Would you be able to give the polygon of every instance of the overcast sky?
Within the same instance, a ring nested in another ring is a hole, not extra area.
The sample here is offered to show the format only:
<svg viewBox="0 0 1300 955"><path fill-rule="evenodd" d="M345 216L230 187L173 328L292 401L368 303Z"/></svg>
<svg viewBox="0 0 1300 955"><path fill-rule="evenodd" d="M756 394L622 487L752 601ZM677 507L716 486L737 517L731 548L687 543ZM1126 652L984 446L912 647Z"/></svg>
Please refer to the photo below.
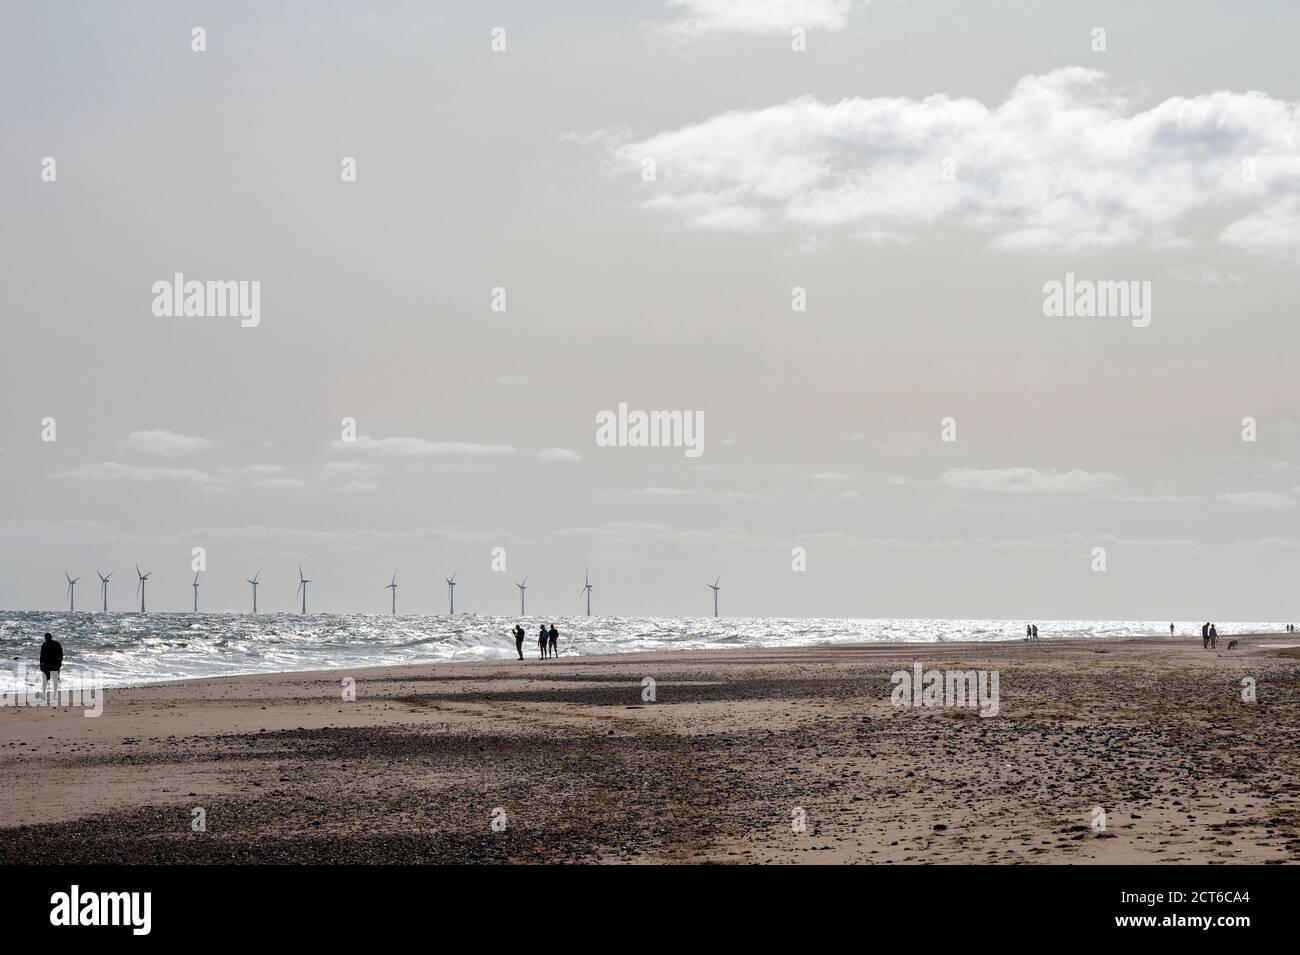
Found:
<svg viewBox="0 0 1300 955"><path fill-rule="evenodd" d="M80 576L80 605L95 601L95 570L115 570L112 604L130 606L135 562L150 571L153 608L188 608L191 547L206 547L205 607L246 609L249 575L262 568L261 609L291 609L301 561L318 610L384 612L394 569L403 610L443 611L446 575L459 571L458 610L510 612L525 574L533 613L576 614L587 567L597 613L708 614L718 574L724 615L1295 619L1300 558L1297 255L1300 250L1300 75L1294 67L1300 8L1292 3L647 0L619 4L343 3L6 3L0 28L0 308L0 487L0 608L55 608L64 603L63 569ZM260 320L155 316L153 284L180 271L187 279L260 282ZM703 413L703 450L597 446L595 417L618 407ZM1150 320L1044 316L1044 285L1077 280L1150 282ZM342 441L342 418L356 418L358 441ZM492 548L505 547L507 571L492 571ZM806 548L807 571L792 570L793 547Z"/></svg>

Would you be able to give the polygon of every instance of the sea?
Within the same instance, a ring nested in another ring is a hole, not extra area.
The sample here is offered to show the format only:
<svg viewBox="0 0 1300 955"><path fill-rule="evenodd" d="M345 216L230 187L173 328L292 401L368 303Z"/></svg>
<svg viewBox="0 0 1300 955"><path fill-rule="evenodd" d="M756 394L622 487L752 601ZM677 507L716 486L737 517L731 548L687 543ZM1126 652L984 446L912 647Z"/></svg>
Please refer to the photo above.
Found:
<svg viewBox="0 0 1300 955"><path fill-rule="evenodd" d="M877 643L1024 640L1025 620L648 617L525 618L473 614L439 615L296 614L65 612L0 611L0 690L10 691L39 683L39 646L45 632L53 633L65 649L64 683L71 688L91 676L101 686L144 685L192 678L405 664L514 659L512 628L518 622L526 629L525 654L536 657L536 632L543 622L557 625L561 656L663 651ZM1037 620L1041 639L1169 636L1169 621L1103 620ZM1216 623L1221 639L1239 633L1284 633L1286 624L1275 622ZM1177 635L1199 640L1201 622L1174 621Z"/></svg>

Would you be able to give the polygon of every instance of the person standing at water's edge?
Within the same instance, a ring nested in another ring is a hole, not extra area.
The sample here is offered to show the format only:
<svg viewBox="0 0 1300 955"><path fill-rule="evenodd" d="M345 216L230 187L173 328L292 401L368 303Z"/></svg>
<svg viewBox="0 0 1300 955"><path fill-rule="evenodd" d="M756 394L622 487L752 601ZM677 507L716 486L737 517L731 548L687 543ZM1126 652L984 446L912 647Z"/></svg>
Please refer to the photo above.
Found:
<svg viewBox="0 0 1300 955"><path fill-rule="evenodd" d="M550 624L548 635L549 653L552 658L556 657L558 654L557 650L558 632L554 624Z"/></svg>
<svg viewBox="0 0 1300 955"><path fill-rule="evenodd" d="M1208 648L1209 642L1209 631L1210 625L1207 621L1202 628L1203 648Z"/></svg>
<svg viewBox="0 0 1300 955"><path fill-rule="evenodd" d="M516 624L513 632L515 639L518 658L521 662L524 658L522 650L523 643L526 635L522 627Z"/></svg>
<svg viewBox="0 0 1300 955"><path fill-rule="evenodd" d="M59 673L63 659L63 650L61 644L52 638L52 634L47 632L44 636L44 641L41 647L40 656L40 669L44 677L44 690L48 697L51 693L56 699L58 694Z"/></svg>
<svg viewBox="0 0 1300 955"><path fill-rule="evenodd" d="M1217 630L1214 625L1210 625L1209 634L1209 647L1214 650L1217 646Z"/></svg>
<svg viewBox="0 0 1300 955"><path fill-rule="evenodd" d="M542 659L547 659L548 632L545 624L540 626L539 637L539 647Z"/></svg>
<svg viewBox="0 0 1300 955"><path fill-rule="evenodd" d="M1032 638L1036 643L1039 639L1039 634L1037 625L1032 625Z"/></svg>

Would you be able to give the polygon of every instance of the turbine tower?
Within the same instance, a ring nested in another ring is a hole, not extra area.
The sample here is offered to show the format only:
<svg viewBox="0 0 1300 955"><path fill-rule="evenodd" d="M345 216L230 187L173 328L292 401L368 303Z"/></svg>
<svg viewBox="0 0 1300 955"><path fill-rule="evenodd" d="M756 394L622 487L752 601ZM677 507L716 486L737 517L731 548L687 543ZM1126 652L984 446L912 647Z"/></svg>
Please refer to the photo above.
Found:
<svg viewBox="0 0 1300 955"><path fill-rule="evenodd" d="M456 572L449 578L445 578L449 588L449 616L454 616L454 592Z"/></svg>
<svg viewBox="0 0 1300 955"><path fill-rule="evenodd" d="M586 571L584 574L585 585L582 592L579 594L585 593L586 597L586 614L589 618L591 614L590 604L591 598L592 586L589 581L589 575Z"/></svg>
<svg viewBox="0 0 1300 955"><path fill-rule="evenodd" d="M306 585L313 581L304 578L301 565L300 566L300 584L298 590L302 595L302 603L300 613L305 614L306 612Z"/></svg>
<svg viewBox="0 0 1300 955"><path fill-rule="evenodd" d="M107 576L103 575L97 570L97 575L101 581L103 611L107 613L107 584L114 572L111 571Z"/></svg>
<svg viewBox="0 0 1300 955"><path fill-rule="evenodd" d="M253 578L245 580L252 585L252 595L253 597L252 612L255 616L257 613L257 595L258 579L260 575L260 568Z"/></svg>
<svg viewBox="0 0 1300 955"><path fill-rule="evenodd" d="M718 617L718 593L720 589L719 584L720 580L720 576L715 580L715 584L711 585L707 585L713 590L714 604L714 614L715 618Z"/></svg>
<svg viewBox="0 0 1300 955"><path fill-rule="evenodd" d="M69 612L75 612L75 584L81 578L70 578L65 569L65 577L68 582L67 592L69 597Z"/></svg>
<svg viewBox="0 0 1300 955"><path fill-rule="evenodd" d="M142 573L137 565L134 566L137 571L137 575L139 579L137 592L140 597L141 603L140 613L146 613L145 598L145 583L151 574L151 572L147 573Z"/></svg>
<svg viewBox="0 0 1300 955"><path fill-rule="evenodd" d="M194 592L193 612L197 613L198 594L199 582L198 584L199 574L197 571L192 585Z"/></svg>
<svg viewBox="0 0 1300 955"><path fill-rule="evenodd" d="M526 616L525 607L526 583L528 578L526 576L521 584L519 581L515 585L520 589L521 605L521 616Z"/></svg>
<svg viewBox="0 0 1300 955"><path fill-rule="evenodd" d="M395 602L397 585L396 584L396 570L391 583L384 588L392 590L392 615L396 616Z"/></svg>

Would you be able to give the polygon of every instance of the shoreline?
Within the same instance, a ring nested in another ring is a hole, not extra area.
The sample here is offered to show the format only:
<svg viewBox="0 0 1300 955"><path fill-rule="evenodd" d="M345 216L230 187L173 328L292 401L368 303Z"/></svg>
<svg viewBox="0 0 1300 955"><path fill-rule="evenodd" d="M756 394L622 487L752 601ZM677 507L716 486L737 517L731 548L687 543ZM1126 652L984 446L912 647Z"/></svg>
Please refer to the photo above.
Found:
<svg viewBox="0 0 1300 955"><path fill-rule="evenodd" d="M722 646L707 648L647 649L608 653L568 654L561 647L561 659L619 660L639 656L715 653L762 653L768 651L791 651L827 648L860 649L880 648L898 651L938 647L961 648L1011 646L1026 643L1022 636L983 640L949 640L942 637L932 641L888 641L866 642L831 641L771 646ZM320 676L343 671L499 664L520 662L514 657L508 655L497 658L471 658L452 660L410 661L362 666L307 667L302 669L241 671L202 676L177 676L137 682L103 683L104 690L121 690L174 685L207 680L241 679L264 676ZM1150 634L1102 634L1084 637L1068 636L1042 636L1040 643L1044 645L1063 646L1085 645L1100 642L1131 641L1175 644L1184 641L1192 644L1199 638L1194 635L1179 633L1173 636L1159 632ZM1221 634L1220 641L1243 639L1292 638L1300 647L1300 633L1270 632ZM9 659L9 673L17 666L24 666L28 673L37 673L37 660L34 654L30 658L16 657ZM525 662L538 659L532 652L536 646L530 636L525 642ZM83 666L72 656L65 660L67 670Z"/></svg>
<svg viewBox="0 0 1300 955"><path fill-rule="evenodd" d="M1300 714L1300 641L1292 634L1222 636L1218 651L1203 650L1194 636L1129 637L736 648L416 664L196 678L106 690L103 716L87 719L78 710L4 708L0 766L25 785L0 791L0 858L7 862L566 862L1300 862L1300 750L1287 730ZM1000 707L989 719L966 707L894 707L890 676L919 663L925 668L994 671L1000 675ZM1244 678L1255 680L1256 701L1240 700ZM355 703L343 700L346 677L355 681ZM202 810L206 831L193 831L195 809Z"/></svg>

